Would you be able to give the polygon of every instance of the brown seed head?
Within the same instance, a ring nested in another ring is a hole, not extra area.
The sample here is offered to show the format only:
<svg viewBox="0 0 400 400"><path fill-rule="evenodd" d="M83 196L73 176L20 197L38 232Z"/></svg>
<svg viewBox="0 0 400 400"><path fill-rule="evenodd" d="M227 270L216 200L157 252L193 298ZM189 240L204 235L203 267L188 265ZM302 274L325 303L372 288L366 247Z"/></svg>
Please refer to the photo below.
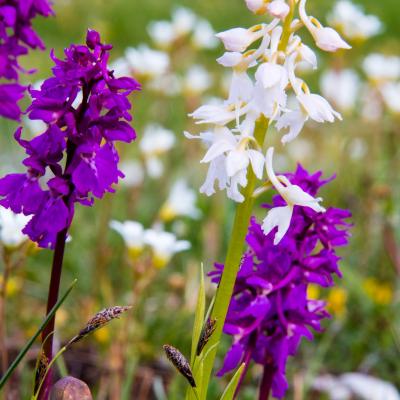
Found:
<svg viewBox="0 0 400 400"><path fill-rule="evenodd" d="M88 321L86 325L67 345L68 346L79 341L96 330L102 328L112 320L118 318L122 314L133 307L131 306L113 306L115 307L105 308L99 312Z"/></svg>
<svg viewBox="0 0 400 400"><path fill-rule="evenodd" d="M42 350L38 358L37 362L35 375L34 392L35 393L37 392L41 383L45 377L49 364L49 360L45 354Z"/></svg>
<svg viewBox="0 0 400 400"><path fill-rule="evenodd" d="M195 389L196 385L191 368L189 363L182 353L174 347L169 345L164 345L163 347L167 357L172 364L173 364L180 374L184 376L192 387Z"/></svg>
<svg viewBox="0 0 400 400"><path fill-rule="evenodd" d="M206 323L201 333L197 347L196 353L198 357L199 356L211 337L214 332L216 328L216 319L211 319L209 318Z"/></svg>

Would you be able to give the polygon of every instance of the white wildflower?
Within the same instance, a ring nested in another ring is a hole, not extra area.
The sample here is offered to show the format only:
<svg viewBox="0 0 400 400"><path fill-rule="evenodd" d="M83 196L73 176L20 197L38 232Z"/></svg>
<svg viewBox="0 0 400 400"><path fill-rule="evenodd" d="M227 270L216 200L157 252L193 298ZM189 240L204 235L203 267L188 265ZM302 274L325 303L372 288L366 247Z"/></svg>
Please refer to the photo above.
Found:
<svg viewBox="0 0 400 400"><path fill-rule="evenodd" d="M145 129L141 140L139 143L139 147L145 159L148 174L153 178L158 178L163 174L164 170L163 164L159 158L161 155L169 151L175 143L176 138L173 132L157 124L150 124Z"/></svg>
<svg viewBox="0 0 400 400"><path fill-rule="evenodd" d="M127 161L122 161L119 168L124 175L124 177L121 182L121 184L127 187L136 187L140 186L143 182L144 178L144 171L142 166L140 162L132 160L125 160Z"/></svg>
<svg viewBox="0 0 400 400"><path fill-rule="evenodd" d="M28 236L21 232L24 228L31 218L30 216L26 216L22 214L16 214L10 210L0 206L0 240L4 246L12 248L17 247L27 240L28 240Z"/></svg>
<svg viewBox="0 0 400 400"><path fill-rule="evenodd" d="M346 38L352 40L367 39L380 33L382 29L382 24L378 17L371 15L365 15L361 7L348 0L341 0L336 3L332 11L328 16L328 22L333 26L340 30Z"/></svg>
<svg viewBox="0 0 400 400"><path fill-rule="evenodd" d="M162 268L166 266L173 256L176 253L190 249L191 245L189 241L183 240L177 240L176 236L172 233L159 230L155 229L149 229L145 231L144 238L145 243L151 247L153 252L153 261L154 265L158 268Z"/></svg>
<svg viewBox="0 0 400 400"><path fill-rule="evenodd" d="M164 221L168 221L173 219L179 216L184 216L192 218L197 219L201 214L199 210L195 205L196 201L196 195L194 190L190 188L185 180L181 179L176 181L172 188L167 200L163 205L160 211L160 216Z"/></svg>
<svg viewBox="0 0 400 400"><path fill-rule="evenodd" d="M347 111L353 110L356 104L360 89L360 79L355 71L348 69L342 70L329 70L324 73L321 78L321 88L323 95L335 104L340 110Z"/></svg>
<svg viewBox="0 0 400 400"><path fill-rule="evenodd" d="M140 75L145 77L152 78L158 77L164 74L168 71L170 63L169 55L167 53L160 51L151 49L145 45L141 45L137 48L128 48L125 53L125 55L129 65L136 74Z"/></svg>
<svg viewBox="0 0 400 400"><path fill-rule="evenodd" d="M131 254L135 257L139 255L143 250L145 244L144 239L144 230L143 225L138 222L129 220L121 222L113 220L109 222L110 228L114 230L120 234L124 241L127 247Z"/></svg>
<svg viewBox="0 0 400 400"><path fill-rule="evenodd" d="M211 87L212 83L212 77L205 68L199 65L195 65L190 67L186 74L184 78L183 86L183 90L192 95L199 95L206 91Z"/></svg>

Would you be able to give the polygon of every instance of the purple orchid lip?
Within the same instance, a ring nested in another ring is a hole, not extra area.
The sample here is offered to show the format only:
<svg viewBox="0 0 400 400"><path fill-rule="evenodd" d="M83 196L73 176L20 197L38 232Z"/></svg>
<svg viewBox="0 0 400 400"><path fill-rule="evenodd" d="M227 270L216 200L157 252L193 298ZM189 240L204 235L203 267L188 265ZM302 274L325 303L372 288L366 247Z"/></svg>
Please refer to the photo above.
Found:
<svg viewBox="0 0 400 400"><path fill-rule="evenodd" d="M307 286L312 283L325 287L334 285L333 275L342 276L338 265L340 258L336 254L336 247L348 244L350 224L345 220L352 216L348 210L328 208L325 213L318 213L306 207L295 207L292 223L286 235L278 245L273 245L274 231L265 236L260 225L253 217L250 224L247 239L248 249L245 254L238 274L224 329L225 333L232 336L233 343L225 358L223 366L218 373L219 377L234 369L242 362L249 364L251 360L271 370L273 375L271 384L273 397L281 398L285 395L288 385L285 375L287 359L295 354L303 336L312 341L313 337L310 328L316 331L322 331L321 320L329 316L323 301L307 299ZM321 171L311 175L299 165L295 173L285 174L291 183L299 186L308 193L315 196L321 187L332 180L321 180ZM223 265L217 264L210 274L213 282L218 283L223 270ZM263 207L278 207L285 201L277 194L271 203Z"/></svg>
<svg viewBox="0 0 400 400"><path fill-rule="evenodd" d="M6 0L1 2L0 11L0 77L13 83L0 84L0 116L14 120L19 121L21 114L21 110L18 103L22 98L26 88L18 83L20 72L30 73L35 71L26 71L19 65L18 60L19 57L28 53L29 49L45 49L44 45L41 39L33 29L32 24L33 19L39 15L45 17L53 14L50 4L47 0L25 1L17 1Z"/></svg>
<svg viewBox="0 0 400 400"><path fill-rule="evenodd" d="M23 163L27 168L27 174L12 174L0 179L0 204L13 210L15 212L33 216L23 231L42 247L54 247L57 234L70 226L74 212L74 205L78 202L84 205L92 205L94 197L101 198L107 192L114 192L113 186L124 175L118 168L119 156L114 143L120 141L128 143L134 140L136 136L135 132L128 122L131 118L129 114L131 107L128 97L131 92L140 89L140 85L132 77L115 78L106 65L112 46L101 43L99 33L89 30L87 36L87 45L72 45L65 50L65 59L59 59L52 55L55 65L52 70L54 75L43 82L39 90L31 90L32 102L27 111L30 119L43 120L47 125L45 132L29 141L21 138L22 127L16 131L15 138L19 145L24 148L27 155ZM54 175L46 182L44 177L49 170Z"/></svg>

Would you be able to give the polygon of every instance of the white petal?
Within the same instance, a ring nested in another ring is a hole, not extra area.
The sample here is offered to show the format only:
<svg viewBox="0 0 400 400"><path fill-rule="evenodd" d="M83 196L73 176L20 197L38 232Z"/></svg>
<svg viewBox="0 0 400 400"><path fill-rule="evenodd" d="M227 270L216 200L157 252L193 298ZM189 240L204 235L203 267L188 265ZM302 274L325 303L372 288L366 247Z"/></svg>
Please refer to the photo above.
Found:
<svg viewBox="0 0 400 400"><path fill-rule="evenodd" d="M241 170L234 176L231 179L229 188L227 190L227 196L235 201L240 203L244 201L244 197L240 192L240 187L246 187L247 185L247 171L245 170Z"/></svg>
<svg viewBox="0 0 400 400"><path fill-rule="evenodd" d="M275 126L279 130L288 128L289 132L283 136L281 140L283 144L285 144L293 140L298 136L301 131L303 127L307 117L299 110L290 111L285 113L280 117L279 117Z"/></svg>
<svg viewBox="0 0 400 400"><path fill-rule="evenodd" d="M252 168L255 174L258 179L262 179L265 162L265 156L260 152L256 150L248 150L247 152L251 162Z"/></svg>
<svg viewBox="0 0 400 400"><path fill-rule="evenodd" d="M216 34L216 37L220 39L223 43L226 49L226 50L234 52L241 52L245 50L252 42L258 39L262 35L262 31L257 32L253 32L247 29L241 28L235 28Z"/></svg>
<svg viewBox="0 0 400 400"><path fill-rule="evenodd" d="M326 210L318 203L323 200L320 198L315 198L309 194L304 191L303 189L296 185L289 185L283 190L283 195L288 204L310 207L317 212L323 212Z"/></svg>
<svg viewBox="0 0 400 400"><path fill-rule="evenodd" d="M341 120L342 118L340 114L334 110L327 100L321 96L316 94L308 94L300 93L297 97L299 101L306 111L311 118L317 122L322 123L326 121L331 123L334 122L335 117Z"/></svg>
<svg viewBox="0 0 400 400"><path fill-rule="evenodd" d="M315 52L309 47L303 44L301 44L298 49L301 59L311 65L313 69L317 69L317 58Z"/></svg>
<svg viewBox="0 0 400 400"><path fill-rule="evenodd" d="M269 211L266 217L263 221L262 228L265 235L268 235L275 227L279 227L277 233L275 234L274 243L276 245L279 243L288 230L290 225L291 218L293 213L293 207L289 206L283 207L275 207Z"/></svg>
<svg viewBox="0 0 400 400"><path fill-rule="evenodd" d="M286 69L281 65L267 62L262 64L261 64L257 71L255 75L256 79L261 82L264 88L269 88L283 81L288 81Z"/></svg>
<svg viewBox="0 0 400 400"><path fill-rule="evenodd" d="M312 32L314 37L316 41L316 45L323 50L330 52L334 52L340 49L349 49L352 47L347 43L345 42L335 30L329 27L322 27L316 29Z"/></svg>
<svg viewBox="0 0 400 400"><path fill-rule="evenodd" d="M208 197L215 193L214 185L216 180L218 182L218 186L220 190L224 190L227 186L228 178L226 174L225 163L225 156L220 156L213 160L210 163L206 179L200 189L200 193L205 193Z"/></svg>
<svg viewBox="0 0 400 400"><path fill-rule="evenodd" d="M233 67L239 64L243 59L243 57L241 53L237 52L225 52L223 55L216 60L218 63L226 67Z"/></svg>
<svg viewBox="0 0 400 400"><path fill-rule="evenodd" d="M226 170L229 177L233 176L238 172L244 169L248 170L247 169L249 163L249 159L245 151L237 150L230 151L226 158Z"/></svg>
<svg viewBox="0 0 400 400"><path fill-rule="evenodd" d="M253 83L249 76L248 76L246 72L242 72L238 73L239 72L234 71L232 77L229 93L228 103L235 104L241 101L248 102L252 98L253 92Z"/></svg>
<svg viewBox="0 0 400 400"><path fill-rule="evenodd" d="M245 0L248 9L254 13L258 14L262 14L266 12L266 6L264 0Z"/></svg>
<svg viewBox="0 0 400 400"><path fill-rule="evenodd" d="M289 5L284 2L286 1L280 0L275 0L273 1L267 5L267 9L268 13L274 17L278 18L282 20L285 19L288 14L290 10L290 9Z"/></svg>
<svg viewBox="0 0 400 400"><path fill-rule="evenodd" d="M207 163L226 152L234 149L234 146L231 145L233 144L226 141L222 140L214 143L209 149L202 160L199 162L203 163Z"/></svg>
<svg viewBox="0 0 400 400"><path fill-rule="evenodd" d="M282 190L286 188L281 184L276 176L274 171L273 168L273 159L274 149L275 148L271 147L267 149L266 158L266 164L267 174L269 179L274 186L278 191L280 194Z"/></svg>

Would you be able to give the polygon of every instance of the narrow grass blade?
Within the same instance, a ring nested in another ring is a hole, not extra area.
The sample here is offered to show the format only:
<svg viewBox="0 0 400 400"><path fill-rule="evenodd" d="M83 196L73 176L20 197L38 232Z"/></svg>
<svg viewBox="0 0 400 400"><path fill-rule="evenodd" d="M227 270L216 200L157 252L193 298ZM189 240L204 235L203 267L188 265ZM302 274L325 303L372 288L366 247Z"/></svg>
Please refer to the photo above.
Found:
<svg viewBox="0 0 400 400"><path fill-rule="evenodd" d="M66 299L75 285L77 281L76 278L65 293L58 301L51 310L36 332L20 352L16 358L5 373L0 380L0 389L3 387L13 372L17 367L30 348L49 322L56 312Z"/></svg>
<svg viewBox="0 0 400 400"><path fill-rule="evenodd" d="M225 389L220 399L221 400L233 400L240 377L245 367L245 363L242 363L240 367L238 369Z"/></svg>
<svg viewBox="0 0 400 400"><path fill-rule="evenodd" d="M206 379L204 379L204 365L207 365L208 360L211 353L218 347L219 343L219 340L218 342L211 346L201 358L202 371L201 372L201 378L202 382L201 383L201 387L199 388L200 396L200 400L205 400L206 398L207 392L208 386L207 388L208 383Z"/></svg>
<svg viewBox="0 0 400 400"><path fill-rule="evenodd" d="M203 327L204 318L205 310L205 296L204 275L204 271L203 264L201 264L201 269L200 284L196 309L195 318L193 329L192 337L191 356L191 364L193 367L196 354L197 346Z"/></svg>

